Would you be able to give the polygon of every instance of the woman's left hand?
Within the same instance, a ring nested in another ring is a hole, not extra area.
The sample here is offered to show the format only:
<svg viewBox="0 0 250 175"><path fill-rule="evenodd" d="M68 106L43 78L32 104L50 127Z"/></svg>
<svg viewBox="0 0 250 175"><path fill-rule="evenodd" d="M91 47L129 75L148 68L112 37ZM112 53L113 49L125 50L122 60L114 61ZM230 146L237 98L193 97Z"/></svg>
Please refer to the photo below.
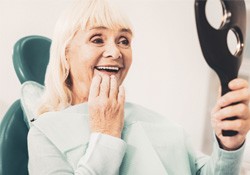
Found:
<svg viewBox="0 0 250 175"><path fill-rule="evenodd" d="M218 99L216 104L212 112L212 117L211 121L217 137L221 147L226 150L236 150L244 143L246 135L250 128L250 113L248 104L250 99L250 92L248 86L248 81L238 78L233 80L229 84L229 88L232 90ZM239 133L234 136L222 136L222 130L231 130L236 131ZM235 116L238 118L235 120L226 120L224 119ZM235 105L229 105L233 103Z"/></svg>

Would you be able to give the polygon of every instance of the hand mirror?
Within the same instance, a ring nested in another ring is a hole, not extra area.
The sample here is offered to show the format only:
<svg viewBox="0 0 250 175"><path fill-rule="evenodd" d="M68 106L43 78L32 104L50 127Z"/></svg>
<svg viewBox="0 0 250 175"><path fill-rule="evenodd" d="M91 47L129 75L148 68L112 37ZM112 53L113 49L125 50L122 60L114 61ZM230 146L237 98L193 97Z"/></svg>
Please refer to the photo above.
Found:
<svg viewBox="0 0 250 175"><path fill-rule="evenodd" d="M244 0L217 0L221 3L223 14L223 18L220 27L216 29L210 25L206 15L206 8L207 0L195 0L195 13L197 30L200 44L203 55L207 63L217 74L220 80L221 85L222 89L222 96L231 90L228 87L228 83L233 79L237 78L239 69L242 61L243 51L245 39L246 27L246 11L245 4ZM233 31L237 39L237 47L235 53L231 53L228 47L227 39L229 31ZM239 132L230 130L226 131L222 131L223 136L234 136ZM225 120L233 120L237 118L237 116L228 118Z"/></svg>

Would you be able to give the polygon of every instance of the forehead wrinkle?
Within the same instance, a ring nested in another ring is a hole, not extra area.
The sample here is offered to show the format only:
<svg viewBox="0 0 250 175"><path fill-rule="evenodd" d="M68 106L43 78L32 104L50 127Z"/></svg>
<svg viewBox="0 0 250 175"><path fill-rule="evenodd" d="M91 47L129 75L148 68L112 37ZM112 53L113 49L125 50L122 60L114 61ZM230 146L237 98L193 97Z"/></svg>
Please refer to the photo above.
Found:
<svg viewBox="0 0 250 175"><path fill-rule="evenodd" d="M88 29L90 30L106 30L110 28L103 26L95 26L90 28ZM133 32L129 29L125 28L121 28L120 30L119 28L119 32L124 33L130 33L128 34L133 35ZM111 30L113 30L112 28Z"/></svg>
<svg viewBox="0 0 250 175"><path fill-rule="evenodd" d="M98 30L99 29L104 30L109 29L107 27L103 26L95 26L93 27L92 27L88 30Z"/></svg>

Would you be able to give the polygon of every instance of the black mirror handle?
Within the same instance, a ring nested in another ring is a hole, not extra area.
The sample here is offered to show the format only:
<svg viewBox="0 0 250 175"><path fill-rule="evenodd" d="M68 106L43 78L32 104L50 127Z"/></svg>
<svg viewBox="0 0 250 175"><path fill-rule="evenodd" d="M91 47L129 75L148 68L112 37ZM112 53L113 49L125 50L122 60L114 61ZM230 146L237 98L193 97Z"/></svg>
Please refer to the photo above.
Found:
<svg viewBox="0 0 250 175"><path fill-rule="evenodd" d="M228 83L233 79L237 78L239 69L241 64L243 55L243 50L246 36L246 9L244 0L220 0L223 8L224 16L224 22L222 26L218 29L213 28L209 23L206 17L205 10L207 0L195 0L195 13L197 30L200 44L203 55L208 65L216 72L219 77L222 88L222 96L231 90L228 87ZM229 51L227 43L227 38L229 30L231 30L236 34L238 41L238 45L239 47L237 51L234 55ZM238 132L236 131L222 131L223 136L235 136ZM238 117L231 117L227 120L233 120Z"/></svg>

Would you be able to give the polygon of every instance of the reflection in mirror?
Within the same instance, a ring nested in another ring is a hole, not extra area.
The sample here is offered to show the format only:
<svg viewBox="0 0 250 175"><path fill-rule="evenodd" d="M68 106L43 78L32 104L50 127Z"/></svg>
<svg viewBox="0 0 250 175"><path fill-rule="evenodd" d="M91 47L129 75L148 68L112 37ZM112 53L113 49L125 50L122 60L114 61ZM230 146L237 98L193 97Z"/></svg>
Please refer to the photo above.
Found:
<svg viewBox="0 0 250 175"><path fill-rule="evenodd" d="M239 36L235 29L234 30L233 28L229 30L227 37L227 43L229 50L231 53L231 54L236 56L239 52L240 54L241 49L241 45L240 41Z"/></svg>
<svg viewBox="0 0 250 175"><path fill-rule="evenodd" d="M207 19L209 23L213 28L217 29L221 28L224 24L225 19L224 15L226 14L225 11L225 9L221 0L207 0L205 11Z"/></svg>

